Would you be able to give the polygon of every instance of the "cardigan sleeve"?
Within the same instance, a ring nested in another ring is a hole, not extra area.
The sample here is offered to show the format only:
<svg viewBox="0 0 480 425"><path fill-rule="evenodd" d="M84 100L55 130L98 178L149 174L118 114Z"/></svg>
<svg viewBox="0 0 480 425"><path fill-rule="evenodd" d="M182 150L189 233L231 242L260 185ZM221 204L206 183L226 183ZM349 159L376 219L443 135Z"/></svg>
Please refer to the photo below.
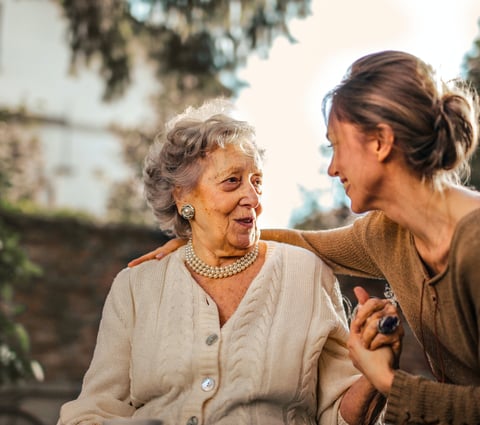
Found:
<svg viewBox="0 0 480 425"><path fill-rule="evenodd" d="M322 266L322 285L319 285L323 301L321 316L323 321L330 321L330 331L326 338L319 361L318 374L318 423L327 424L346 423L341 416L339 408L343 394L361 376L359 372L353 365L349 358L346 343L348 336L348 326L342 302L342 296L338 282L331 271Z"/></svg>
<svg viewBox="0 0 480 425"><path fill-rule="evenodd" d="M90 366L84 378L81 392L78 398L63 405L60 412L60 417L57 425L101 425L105 419L116 417L131 417L135 409L131 404L129 399L130 387L129 369L130 363L130 337L134 312L129 276L129 270L125 269L118 274L113 283L104 305L96 345Z"/></svg>

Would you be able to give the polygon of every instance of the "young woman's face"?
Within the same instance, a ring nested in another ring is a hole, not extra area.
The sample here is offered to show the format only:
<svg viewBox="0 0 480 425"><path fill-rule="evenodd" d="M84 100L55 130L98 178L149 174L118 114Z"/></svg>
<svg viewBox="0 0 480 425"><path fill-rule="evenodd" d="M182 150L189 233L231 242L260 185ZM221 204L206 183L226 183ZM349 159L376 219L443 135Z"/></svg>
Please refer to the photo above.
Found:
<svg viewBox="0 0 480 425"><path fill-rule="evenodd" d="M334 116L329 119L327 137L330 141L333 151L332 158L327 173L332 177L338 177L343 184L346 194L350 198L352 211L356 213L362 213L374 208L375 202L380 194L382 175L381 163L377 160L376 149L376 140L374 136L368 136L351 123L339 121Z"/></svg>
<svg viewBox="0 0 480 425"><path fill-rule="evenodd" d="M195 189L188 195L187 200L195 207L195 216L191 223L196 250L201 243L211 251L221 252L225 255L234 255L241 251L249 248L258 241L259 233L257 226L257 219L262 211L261 199L263 174L258 159L250 157L237 146L228 144L225 148L219 148L209 154L204 163L204 170Z"/></svg>

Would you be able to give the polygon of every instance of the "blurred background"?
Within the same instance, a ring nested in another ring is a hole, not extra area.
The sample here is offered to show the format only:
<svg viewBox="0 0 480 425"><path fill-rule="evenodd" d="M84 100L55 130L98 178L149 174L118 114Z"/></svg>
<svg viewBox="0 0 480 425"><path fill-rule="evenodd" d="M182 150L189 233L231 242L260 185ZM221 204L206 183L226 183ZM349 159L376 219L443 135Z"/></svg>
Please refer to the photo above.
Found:
<svg viewBox="0 0 480 425"><path fill-rule="evenodd" d="M61 403L76 397L91 357L103 303L114 276L131 260L168 240L156 225L143 199L141 179L142 160L153 138L171 116L206 99L220 95L233 99L240 115L256 126L259 143L267 149L262 227L330 228L354 220L341 187L325 174L329 160L320 108L323 95L339 81L350 63L362 55L384 49L401 49L418 55L438 69L444 80L461 76L480 89L480 3L476 0L243 0L0 0L0 410L24 417L25 424L55 424ZM402 368L429 376L421 350L407 329ZM480 159L475 156L469 185L480 188ZM339 276L343 292L351 298L351 285L362 283ZM363 283L379 296L383 294L383 282Z"/></svg>

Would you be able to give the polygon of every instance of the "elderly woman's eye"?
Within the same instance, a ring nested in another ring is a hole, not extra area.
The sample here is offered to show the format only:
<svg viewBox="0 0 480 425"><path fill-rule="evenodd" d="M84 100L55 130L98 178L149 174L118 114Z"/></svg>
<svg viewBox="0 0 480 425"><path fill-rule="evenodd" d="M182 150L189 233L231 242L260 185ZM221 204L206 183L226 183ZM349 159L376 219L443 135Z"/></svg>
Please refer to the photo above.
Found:
<svg viewBox="0 0 480 425"><path fill-rule="evenodd" d="M258 178L254 180L253 183L259 192L261 192L263 185L263 180L260 178Z"/></svg>

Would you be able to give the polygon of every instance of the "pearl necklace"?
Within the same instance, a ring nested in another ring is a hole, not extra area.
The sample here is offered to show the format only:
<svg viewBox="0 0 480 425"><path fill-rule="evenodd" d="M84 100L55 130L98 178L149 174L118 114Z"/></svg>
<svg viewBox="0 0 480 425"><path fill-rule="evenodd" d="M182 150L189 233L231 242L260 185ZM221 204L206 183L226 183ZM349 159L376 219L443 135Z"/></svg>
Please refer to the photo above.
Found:
<svg viewBox="0 0 480 425"><path fill-rule="evenodd" d="M202 261L195 253L193 247L192 241L190 238L186 246L186 262L193 271L203 276L215 279L229 277L241 272L254 263L258 256L259 251L258 244L256 244L254 250L247 253L247 254L240 258L230 265L221 267L211 266Z"/></svg>

